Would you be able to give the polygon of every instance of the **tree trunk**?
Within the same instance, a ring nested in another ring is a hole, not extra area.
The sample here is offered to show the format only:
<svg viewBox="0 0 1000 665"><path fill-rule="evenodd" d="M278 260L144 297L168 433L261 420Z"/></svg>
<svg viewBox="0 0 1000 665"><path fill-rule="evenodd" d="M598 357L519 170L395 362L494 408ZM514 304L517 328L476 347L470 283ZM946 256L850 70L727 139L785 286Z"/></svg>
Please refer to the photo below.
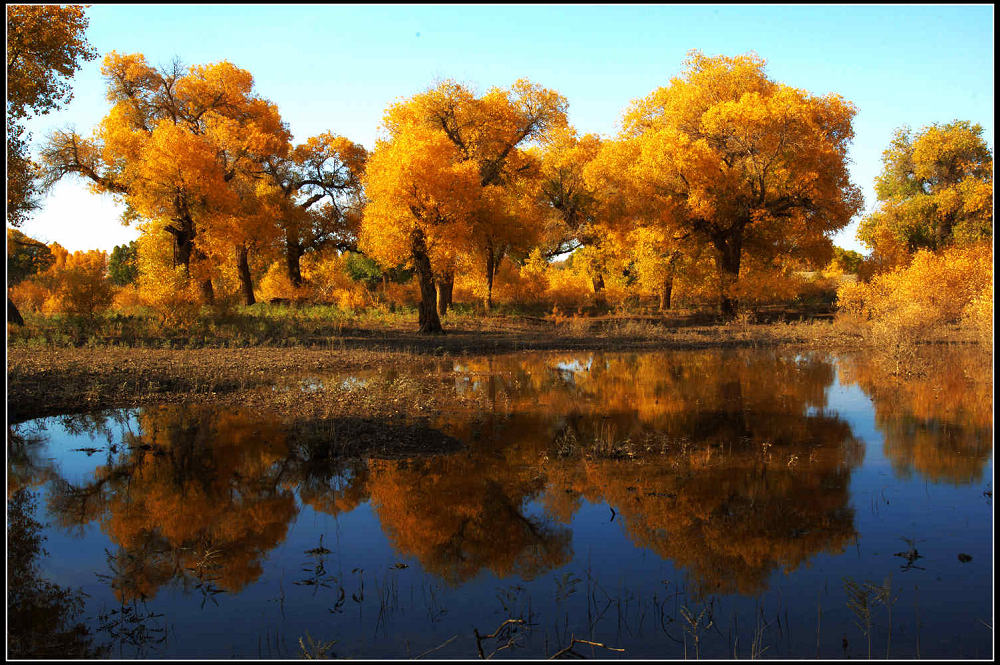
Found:
<svg viewBox="0 0 1000 665"><path fill-rule="evenodd" d="M602 274L598 273L598 274L592 277L592 283L595 294L598 294L603 290L605 286Z"/></svg>
<svg viewBox="0 0 1000 665"><path fill-rule="evenodd" d="M738 281L741 262L741 237L731 237L727 239L718 240L714 242L718 255L722 290L720 306L723 317L730 319L736 315L738 308L738 299L731 294L730 288Z"/></svg>
<svg viewBox="0 0 1000 665"><path fill-rule="evenodd" d="M421 230L415 229L411 235L411 253L420 288L421 298L418 309L419 332L429 334L438 334L443 332L436 306L436 295L434 279L428 254L424 235Z"/></svg>
<svg viewBox="0 0 1000 665"><path fill-rule="evenodd" d="M244 304L248 306L255 304L255 300L253 286L252 277L248 261L248 249L245 245L241 245L236 250L237 254L238 272L244 299Z"/></svg>
<svg viewBox="0 0 1000 665"><path fill-rule="evenodd" d="M296 287L300 287L302 283L300 260L303 253L303 249L299 240L289 229L285 236L286 244L286 263L287 275L292 285Z"/></svg>
<svg viewBox="0 0 1000 665"><path fill-rule="evenodd" d="M24 326L24 321L21 315L8 295L7 308L7 319L8 323L20 326Z"/></svg>
<svg viewBox="0 0 1000 665"><path fill-rule="evenodd" d="M201 292L206 304L214 304L214 290L211 278L206 278L200 283Z"/></svg>
<svg viewBox="0 0 1000 665"><path fill-rule="evenodd" d="M672 274L665 278L660 291L660 301L659 308L662 313L669 310L671 306L671 301L673 281L673 276Z"/></svg>
<svg viewBox="0 0 1000 665"><path fill-rule="evenodd" d="M487 286L487 294L485 302L485 308L488 313L492 308L492 292L496 263L495 257L492 247L490 247L487 252L486 272Z"/></svg>
<svg viewBox="0 0 1000 665"><path fill-rule="evenodd" d="M194 248L193 243L193 237L186 233L181 232L173 233L174 237L174 265L180 265L184 267L186 274L190 277L191 260Z"/></svg>
<svg viewBox="0 0 1000 665"><path fill-rule="evenodd" d="M199 283L203 298L206 304L214 304L214 290L211 277L206 277ZM194 249L191 253L191 260L200 262L207 261L208 257L205 253L198 249Z"/></svg>
<svg viewBox="0 0 1000 665"><path fill-rule="evenodd" d="M451 305L453 292L454 280L454 273L450 271L444 274L437 282L437 305L440 316L444 316Z"/></svg>
<svg viewBox="0 0 1000 665"><path fill-rule="evenodd" d="M188 277L192 277L192 261L206 258L204 254L195 248L194 242L195 236L195 229L193 220L189 217L183 217L172 220L175 224L166 228L174 238L174 264L183 266ZM209 277L199 285L205 302L210 304L214 302L214 290Z"/></svg>

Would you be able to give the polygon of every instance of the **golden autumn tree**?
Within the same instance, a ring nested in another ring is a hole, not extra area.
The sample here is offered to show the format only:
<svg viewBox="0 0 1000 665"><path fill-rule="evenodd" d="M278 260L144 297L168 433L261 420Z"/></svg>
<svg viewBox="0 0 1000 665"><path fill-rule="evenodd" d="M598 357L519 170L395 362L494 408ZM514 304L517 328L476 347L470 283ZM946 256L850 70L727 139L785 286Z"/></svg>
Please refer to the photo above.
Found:
<svg viewBox="0 0 1000 665"><path fill-rule="evenodd" d="M395 126L390 139L379 141L369 159L364 178L364 185L368 201L362 219L359 244L363 251L384 265L395 265L404 261L412 265L418 280L421 298L419 305L419 331L426 333L438 333L443 331L437 311L433 263L448 265L471 242L471 216L478 203L480 186L477 166L474 162L461 159L460 149L443 134L415 122Z"/></svg>
<svg viewBox="0 0 1000 665"><path fill-rule="evenodd" d="M273 155L264 160L264 169L270 178L273 191L267 199L268 213L277 219L283 236L286 276L293 287L300 287L303 281L300 263L305 252L332 246L339 250L355 250L364 200L361 180L368 154L364 147L342 136L324 132L295 147L285 156Z"/></svg>
<svg viewBox="0 0 1000 665"><path fill-rule="evenodd" d="M33 116L44 114L59 108L73 98L69 80L84 62L96 58L97 54L83 36L89 22L82 6L30 5L10 5L6 7L7 47L6 165L7 201L7 222L14 227L20 226L37 206L39 192L38 167L27 152L31 137L24 127L24 121ZM23 320L12 300L8 297L8 321L23 326Z"/></svg>
<svg viewBox="0 0 1000 665"><path fill-rule="evenodd" d="M769 79L764 71L765 61L756 55L710 57L693 50L686 59L684 72L643 99L635 101L625 115L619 140L608 143L595 170L617 186L626 199L651 203L656 212L650 222L682 236L689 234L713 249L722 284L721 309L726 316L734 314L738 303L732 294L745 253L771 260L789 256L811 258L825 265L832 247L828 235L844 227L862 207L861 192L849 182L846 151L853 136L854 106L836 94L818 96Z"/></svg>
<svg viewBox="0 0 1000 665"><path fill-rule="evenodd" d="M110 306L113 295L113 286L108 275L108 257L105 252L97 250L69 252L55 242L48 249L47 264L45 268L13 285L9 296L21 309L48 314L68 314L86 318L92 322L98 314Z"/></svg>
<svg viewBox="0 0 1000 665"><path fill-rule="evenodd" d="M858 238L874 252L869 261L877 272L906 264L912 254L922 249L938 251L955 244L967 244L992 238L993 208L993 163L991 150L982 136L983 127L966 121L955 121L947 124L933 124L914 135L908 127L900 128L894 132L890 145L882 154L883 170L874 183L880 207L874 213L863 219L858 229Z"/></svg>
<svg viewBox="0 0 1000 665"><path fill-rule="evenodd" d="M113 52L106 56L102 70L108 85L108 98L113 106L89 140L72 131L54 131L43 151L49 185L70 173L88 179L96 192L115 195L126 204L126 220L140 218L174 238L174 262L200 283L206 301L213 298L209 249L201 238L209 229L243 215L247 204L244 198L266 157L287 155L290 136L274 104L254 93L252 75L226 61L184 69L177 61L167 68L153 68L141 54L124 55ZM243 239L236 237L230 241L235 254Z"/></svg>
<svg viewBox="0 0 1000 665"><path fill-rule="evenodd" d="M31 136L24 131L23 121L30 117L44 114L59 108L72 98L69 80L84 62L95 58L97 54L83 36L89 22L82 6L32 5L10 5L6 7L7 24L7 221L14 226L19 226L36 206L37 185L34 166L27 152Z"/></svg>
<svg viewBox="0 0 1000 665"><path fill-rule="evenodd" d="M542 208L547 210L540 241L543 256L547 259L586 248L585 252L575 255L575 261L586 257L594 292L599 293L604 286L602 240L609 232L608 205L600 195L600 190L591 186L584 178L584 170L596 157L602 145L601 138L593 134L579 135L569 126L550 132L543 145L536 150L540 163L540 185L539 190Z"/></svg>
<svg viewBox="0 0 1000 665"><path fill-rule="evenodd" d="M560 94L522 78L506 89L494 88L479 97L465 86L452 81L444 81L428 90L390 108L386 113L385 126L392 135L409 126L418 126L443 137L455 147L457 161L472 163L478 175L479 201L469 218L471 228L470 243L466 253L467 263L483 266L486 285L485 305L491 307L493 281L503 258L513 253L528 253L533 232L530 217L533 211L525 203L534 160L522 149L529 143L540 139L553 129L565 126L567 101ZM452 278L446 269L442 277L449 284Z"/></svg>

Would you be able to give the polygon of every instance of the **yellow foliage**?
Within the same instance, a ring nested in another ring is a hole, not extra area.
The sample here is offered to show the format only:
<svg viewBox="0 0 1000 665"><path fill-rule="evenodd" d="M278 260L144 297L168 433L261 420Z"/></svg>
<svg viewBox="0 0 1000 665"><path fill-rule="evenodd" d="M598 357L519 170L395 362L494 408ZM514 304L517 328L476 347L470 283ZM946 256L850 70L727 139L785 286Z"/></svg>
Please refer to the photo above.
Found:
<svg viewBox="0 0 1000 665"><path fill-rule="evenodd" d="M401 284L390 282L386 285L384 293L385 299L390 303L397 305L415 306L420 300L419 290L415 280L412 280L405 284Z"/></svg>
<svg viewBox="0 0 1000 665"><path fill-rule="evenodd" d="M897 129L882 156L883 170L874 183L880 207L860 222L857 235L872 251L872 267L873 271L888 270L906 263L911 253L921 249L940 251L949 246L975 243L992 237L993 206L992 201L993 160L989 144L982 138L983 128L966 121L955 121L947 124L934 124L913 135L908 127Z"/></svg>
<svg viewBox="0 0 1000 665"><path fill-rule="evenodd" d="M591 280L579 271L564 267L562 268L551 266L546 272L547 286L544 295L545 300L564 311L578 309L589 303L593 297L593 288Z"/></svg>
<svg viewBox="0 0 1000 665"><path fill-rule="evenodd" d="M838 306L841 311L868 321L871 335L876 345L896 348L924 337L943 324L957 323L970 312L977 322L988 311L982 301L989 295L990 315L992 307L992 248L986 242L973 245L950 248L938 253L923 250L916 253L909 266L877 275L868 283L844 284L838 291Z"/></svg>
<svg viewBox="0 0 1000 665"><path fill-rule="evenodd" d="M112 305L115 310L124 311L130 311L144 304L137 287L133 285L121 287L114 290Z"/></svg>
<svg viewBox="0 0 1000 665"><path fill-rule="evenodd" d="M163 325L168 326L184 325L192 323L200 312L201 298L183 266L173 264L171 239L165 235L148 232L138 238L137 262L139 275L137 281L137 286L142 302L152 308L159 316Z"/></svg>
<svg viewBox="0 0 1000 665"><path fill-rule="evenodd" d="M411 259L413 234L420 231L424 234L432 265L449 263L470 242L471 226L471 211L475 208L478 191L478 173L474 162L462 162L460 150L443 134L420 127L409 127L389 141L380 141L371 155L365 175L366 193L369 199L362 221L359 246L364 252L384 265L394 265Z"/></svg>
<svg viewBox="0 0 1000 665"><path fill-rule="evenodd" d="M790 301L805 289L805 281L789 269L771 265L754 264L750 261L746 261L738 279L728 287L728 294L751 307Z"/></svg>
<svg viewBox="0 0 1000 665"><path fill-rule="evenodd" d="M50 293L47 287L42 284L37 277L24 280L10 288L8 292L10 298L21 312L41 312L44 304Z"/></svg>
<svg viewBox="0 0 1000 665"><path fill-rule="evenodd" d="M625 116L619 139L607 142L584 172L591 187L619 192L630 217L659 231L668 242L692 241L717 253L719 272L727 283L737 280L743 256L767 261L775 257L816 259L829 252L828 234L844 227L862 206L860 191L848 181L847 156L855 107L835 94L816 96L767 78L763 60L755 55L708 57L694 50L687 59L685 72L632 106Z"/></svg>
<svg viewBox="0 0 1000 665"><path fill-rule="evenodd" d="M292 301L298 301L311 297L310 289L305 284L300 287L295 287L289 278L285 264L280 261L273 262L259 282L257 290L261 299L266 302L275 299L284 299Z"/></svg>
<svg viewBox="0 0 1000 665"><path fill-rule="evenodd" d="M373 304L373 298L364 285L351 279L346 270L347 254L312 253L304 257L302 264L302 276L310 286L314 297L323 302L336 303L341 309L352 311Z"/></svg>
<svg viewBox="0 0 1000 665"><path fill-rule="evenodd" d="M970 301L963 311L963 321L965 325L976 332L983 344L992 346L993 340L993 285L992 280L983 290Z"/></svg>
<svg viewBox="0 0 1000 665"><path fill-rule="evenodd" d="M108 277L107 268L108 258L105 252L97 250L75 252L71 254L54 242L50 249L56 261L46 270L23 281L11 289L10 295L15 304L26 310L46 314L71 314L92 318L109 307L112 301L113 287Z"/></svg>

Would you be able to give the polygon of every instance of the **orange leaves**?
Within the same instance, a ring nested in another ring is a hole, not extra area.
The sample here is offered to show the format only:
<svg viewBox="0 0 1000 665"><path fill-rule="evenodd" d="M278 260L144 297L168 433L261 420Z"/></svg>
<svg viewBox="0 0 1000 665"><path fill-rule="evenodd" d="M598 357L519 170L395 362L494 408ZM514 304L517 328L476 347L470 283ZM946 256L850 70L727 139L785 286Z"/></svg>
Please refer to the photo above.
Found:
<svg viewBox="0 0 1000 665"><path fill-rule="evenodd" d="M933 124L913 137L907 127L895 131L889 148L883 153L883 171L875 181L880 203L879 209L861 222L858 231L858 238L873 250L873 262L889 266L904 264L907 256L900 256L900 247L910 253L922 248L939 250L951 245L972 243L992 236L992 189L993 167L992 152L982 137L982 128L963 120L945 124Z"/></svg>
<svg viewBox="0 0 1000 665"><path fill-rule="evenodd" d="M658 226L668 238L685 238L714 250L727 288L738 278L744 253L766 262L778 257L805 259L820 264L828 261L830 233L844 227L862 206L860 192L848 180L846 150L855 108L836 95L818 97L766 78L763 60L756 55L708 57L694 50L688 57L683 74L631 106L625 116L619 140L606 146L587 173L592 184L610 183L622 194L632 223ZM731 313L735 302L724 299L723 307Z"/></svg>
<svg viewBox="0 0 1000 665"><path fill-rule="evenodd" d="M980 332L991 330L992 324L985 321L986 307L983 301L993 284L992 250L989 244L981 242L975 245L950 248L937 254L923 249L915 255L909 266L877 275L869 282L843 286L838 292L838 306L843 312L860 316L869 321L870 335L875 344L888 350L905 350L942 324L959 322L963 316Z"/></svg>
<svg viewBox="0 0 1000 665"><path fill-rule="evenodd" d="M275 105L255 93L251 74L226 61L184 69L178 62L160 70L150 66L142 54L123 55L111 51L105 59L103 69L113 106L90 142L72 133L56 133L43 153L51 182L71 172L89 179L96 190L121 195L131 216L158 221L157 227L173 234L175 257L189 278L194 267L202 280L240 256L239 278L252 301L252 286L248 283L247 254L250 247L263 248L277 240L275 200L280 198L273 188L259 186L265 178L265 165L288 156L290 135ZM215 266L193 265L208 258ZM212 289L204 283L206 296Z"/></svg>
<svg viewBox="0 0 1000 665"><path fill-rule="evenodd" d="M9 295L23 309L49 314L62 313L88 317L93 317L109 307L112 301L113 289L107 273L108 258L105 252L97 250L75 252L71 254L54 242L50 248L54 261L48 268L12 287Z"/></svg>
<svg viewBox="0 0 1000 665"><path fill-rule="evenodd" d="M71 92L67 79L72 76L84 61L93 59L97 54L83 37L89 21L84 12L85 7L77 5L12 5L7 6L7 106L9 117L15 121L30 114L46 113L71 99Z"/></svg>
<svg viewBox="0 0 1000 665"><path fill-rule="evenodd" d="M543 228L543 211L537 208L537 161L519 147L527 141L543 138L549 131L566 125L564 97L526 80L519 80L507 90L494 88L480 97L454 81L445 81L388 109L383 124L389 136L378 144L368 166L364 184L368 201L360 236L360 248L387 265L425 254L421 244L426 242L430 267L419 261L418 272L452 270L459 263L474 268L486 265L486 299L489 304L493 279L505 255L527 253ZM429 274L421 282L428 295L433 285Z"/></svg>
<svg viewBox="0 0 1000 665"><path fill-rule="evenodd" d="M369 202L365 209L360 236L360 248L385 265L394 265L408 259L410 254L410 232L417 227L424 232L432 255L442 260L456 255L469 241L471 230L471 215L478 202L478 170L475 163L463 160L460 149L444 135L412 124L388 141L380 141L370 158L364 178L365 190Z"/></svg>

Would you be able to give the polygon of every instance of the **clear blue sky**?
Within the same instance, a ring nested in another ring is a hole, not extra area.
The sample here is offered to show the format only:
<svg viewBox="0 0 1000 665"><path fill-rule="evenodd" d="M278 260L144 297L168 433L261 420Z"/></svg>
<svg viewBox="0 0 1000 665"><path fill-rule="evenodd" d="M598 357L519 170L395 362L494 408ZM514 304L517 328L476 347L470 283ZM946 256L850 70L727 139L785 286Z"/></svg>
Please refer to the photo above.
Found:
<svg viewBox="0 0 1000 665"><path fill-rule="evenodd" d="M662 85L679 72L688 49L699 49L710 55L735 55L753 50L766 59L771 78L819 94L837 92L857 106L851 171L853 181L863 189L869 210L875 201L871 182L880 170L880 157L894 127L964 119L980 123L991 149L994 141L993 6L477 6L379 6L254 5L96 6L89 8L88 39L100 54L142 52L152 64L166 64L176 57L191 65L226 59L253 73L258 91L276 103L298 141L328 129L372 148L384 108L393 100L417 93L439 78L454 78L483 90L524 77L561 92L570 102L570 120L580 131L614 135L626 104ZM92 195L79 181L58 184L23 231L47 242L56 241L70 249L110 248L137 236L136 230L120 226L117 209L107 197ZM108 109L99 59L84 66L73 80L75 99L66 109L30 122L37 144L50 129L72 125L87 135ZM854 238L857 219L834 239L843 247L861 249Z"/></svg>

